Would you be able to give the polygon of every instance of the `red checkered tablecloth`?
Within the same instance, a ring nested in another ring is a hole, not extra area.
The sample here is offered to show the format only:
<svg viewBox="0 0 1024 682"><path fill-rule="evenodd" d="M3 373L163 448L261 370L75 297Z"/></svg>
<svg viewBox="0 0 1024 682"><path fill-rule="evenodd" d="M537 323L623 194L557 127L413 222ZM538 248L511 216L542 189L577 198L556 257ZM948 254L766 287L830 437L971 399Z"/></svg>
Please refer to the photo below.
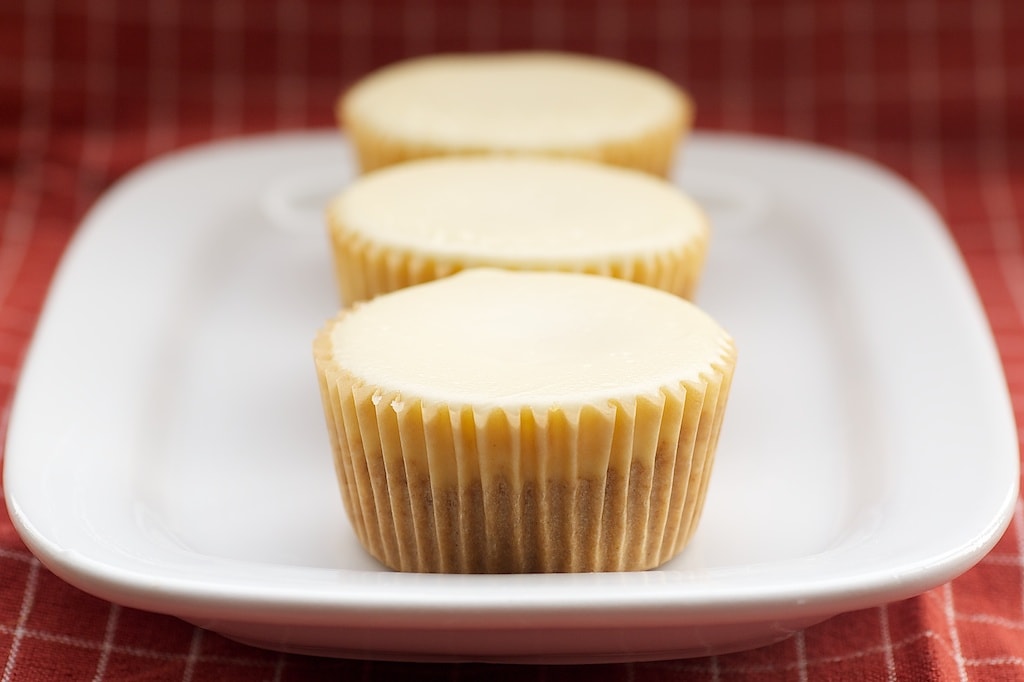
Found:
<svg viewBox="0 0 1024 682"><path fill-rule="evenodd" d="M601 54L653 67L687 87L699 105L698 126L813 140L865 155L901 173L923 192L946 220L975 280L999 347L1019 422L1024 403L1024 4L1015 0L966 2L955 0L785 0L676 3L669 0L478 0L328 0L118 1L8 0L0 4L0 442L24 357L54 269L85 211L111 183L148 159L186 145L258 131L331 126L333 100L342 88L373 67L407 56L443 50L550 48ZM85 594L54 577L30 555L0 508L0 680L85 679L439 679L630 679L639 682L674 679L1024 679L1024 509L1019 502L1010 529L991 553L964 576L913 599L834 617L779 644L739 654L666 662L570 667L400 664L311 658L248 648L170 617L120 607Z"/></svg>

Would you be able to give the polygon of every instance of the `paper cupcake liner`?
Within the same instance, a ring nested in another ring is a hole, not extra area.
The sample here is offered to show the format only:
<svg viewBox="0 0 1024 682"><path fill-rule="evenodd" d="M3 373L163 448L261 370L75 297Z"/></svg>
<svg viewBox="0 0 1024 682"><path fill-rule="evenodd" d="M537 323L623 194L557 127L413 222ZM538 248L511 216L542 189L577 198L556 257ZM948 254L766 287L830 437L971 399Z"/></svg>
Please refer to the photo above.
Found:
<svg viewBox="0 0 1024 682"><path fill-rule="evenodd" d="M736 357L731 343L699 384L663 387L657 394L585 406L576 411L523 409L516 413L441 405L388 393L362 384L332 363L329 336L322 332L315 343L315 357L342 500L360 543L384 565L402 571L461 573L576 572L641 570L657 567L677 554L692 536L701 514Z"/></svg>
<svg viewBox="0 0 1024 682"><path fill-rule="evenodd" d="M330 238L336 279L341 299L347 305L409 286L441 278L472 267L498 267L515 270L552 270L603 275L656 287L687 299L694 299L703 270L708 246L707 235L696 236L687 244L655 254L609 256L602 259L584 259L551 263L533 263L526 261L516 265L482 258L436 258L421 252L415 253L379 244L349 230L333 218L330 225Z"/></svg>
<svg viewBox="0 0 1024 682"><path fill-rule="evenodd" d="M688 100L681 117L627 139L612 139L592 146L542 149L520 152L482 147L453 147L426 141L413 141L392 136L368 123L347 118L341 123L353 145L361 172L365 173L384 167L417 159L441 156L469 156L499 154L509 155L516 154L580 158L638 170L666 178L672 170L677 150L688 136L692 124L693 108ZM344 118L339 111L339 119Z"/></svg>

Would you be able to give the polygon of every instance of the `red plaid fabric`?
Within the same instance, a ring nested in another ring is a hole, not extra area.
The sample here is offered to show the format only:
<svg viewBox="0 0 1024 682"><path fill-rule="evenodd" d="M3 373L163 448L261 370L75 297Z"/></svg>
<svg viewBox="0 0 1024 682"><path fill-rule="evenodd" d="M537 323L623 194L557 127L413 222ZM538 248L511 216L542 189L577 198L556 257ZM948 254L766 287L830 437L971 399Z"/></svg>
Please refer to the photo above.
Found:
<svg viewBox="0 0 1024 682"><path fill-rule="evenodd" d="M975 280L1001 352L1018 420L1024 424L1024 73L1024 2L944 0L785 0L676 3L669 0L552 1L514 0L359 1L341 0L185 2L13 0L0 4L0 427L2 436L22 360L57 262L83 213L112 182L144 161L185 145L257 131L333 125L332 106L338 91L373 67L404 57L437 51L550 48L601 54L653 67L687 87L699 104L699 127L755 132L817 141L867 155L904 175L930 199L948 223ZM395 664L309 658L247 648L169 617L122 608L87 595L55 578L30 555L15 533L5 510L0 512L0 680L71 679L325 679L348 678L657 680L680 679L1024 679L1024 507L1019 505L1011 527L992 553L965 576L911 600L839 616L773 646L731 655L654 663L564 667Z"/></svg>

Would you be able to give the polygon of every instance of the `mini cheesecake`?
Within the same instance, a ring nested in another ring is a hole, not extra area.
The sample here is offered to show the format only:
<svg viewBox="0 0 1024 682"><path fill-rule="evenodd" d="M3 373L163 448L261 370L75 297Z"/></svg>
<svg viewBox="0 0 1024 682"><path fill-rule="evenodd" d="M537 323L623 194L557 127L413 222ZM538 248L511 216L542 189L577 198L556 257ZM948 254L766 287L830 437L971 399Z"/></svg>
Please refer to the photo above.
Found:
<svg viewBox="0 0 1024 682"><path fill-rule="evenodd" d="M401 571L468 573L568 572L641 570L658 566L676 555L692 536L702 511L736 359L733 340L714 320L688 301L650 287L594 275L478 269L384 295L343 311L323 328L314 342L314 356L343 504L362 546L383 564Z"/></svg>
<svg viewBox="0 0 1024 682"><path fill-rule="evenodd" d="M366 171L420 157L477 154L524 154L580 157L663 175L669 173L677 147L691 128L694 112L692 101L680 88L656 72L622 62L589 56L552 52L514 52L506 53L433 55L399 62L372 73L360 80L339 99L336 115L353 142L361 167Z"/></svg>
<svg viewBox="0 0 1024 682"><path fill-rule="evenodd" d="M710 228L705 214L695 202L669 182L635 171L572 159L488 157L425 159L384 169L359 178L334 200L327 211L330 238L341 299L347 304L473 267L496 267L517 270L556 270L600 274L650 285L687 298L694 297L706 257Z"/></svg>

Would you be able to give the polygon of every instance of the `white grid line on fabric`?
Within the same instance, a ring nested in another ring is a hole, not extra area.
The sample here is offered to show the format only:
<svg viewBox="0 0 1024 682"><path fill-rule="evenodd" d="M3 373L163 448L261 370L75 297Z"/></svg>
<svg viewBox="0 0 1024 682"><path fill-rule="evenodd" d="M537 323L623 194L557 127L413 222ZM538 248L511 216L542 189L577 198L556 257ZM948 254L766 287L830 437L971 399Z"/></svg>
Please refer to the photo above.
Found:
<svg viewBox="0 0 1024 682"><path fill-rule="evenodd" d="M915 1L907 3L907 24L919 29L908 33L909 66L908 71L908 91L934 93L934 99L917 98L910 102L910 114L911 162L912 172L921 187L925 187L928 195L935 202L940 213L944 213L946 209L942 151L939 141L938 114L941 101L941 81L939 68L935 13L932 4Z"/></svg>
<svg viewBox="0 0 1024 682"><path fill-rule="evenodd" d="M876 134L874 129L875 83L875 70L872 63L872 43L874 36L872 29L874 15L870 4L861 0L847 0L842 8L846 24L852 31L844 30L844 56L848 63L843 79L844 95L849 104L848 111L849 138L855 148L868 155L874 154L876 150Z"/></svg>
<svg viewBox="0 0 1024 682"><path fill-rule="evenodd" d="M783 22L785 29L785 72L789 77L783 82L784 92L784 122L786 134L799 138L810 139L815 138L814 103L817 90L817 85L813 67L813 55L810 46L810 40L816 21L812 9L803 2L788 0L783 7Z"/></svg>
<svg viewBox="0 0 1024 682"><path fill-rule="evenodd" d="M1022 559L1016 555L1007 555L990 553L983 558L979 563L1000 566L1022 567ZM1014 528L1020 527L1020 523L1015 516L1013 524ZM1024 394L1021 394L1022 399L1024 399Z"/></svg>
<svg viewBox="0 0 1024 682"><path fill-rule="evenodd" d="M976 69L978 74L988 74L985 94L976 98L978 123L981 134L978 145L981 189L984 208L990 219L989 228L996 249L997 264L1017 314L1015 322L1024 317L1024 256L1021 252L1022 244L1018 226L1019 213L1013 193L1005 147L1007 135L1007 123L1003 108L1007 100L1006 86L1008 74L1003 68L1000 56L1004 48L1002 37L1003 16L997 3L972 3L972 12ZM1018 500L1014 523L1022 566L1021 585L1024 591L1024 530L1024 521L1020 517L1020 500ZM1024 442L1024 424L1018 419L1018 438ZM1017 395L1012 395L1016 414L1022 404ZM1011 365L1004 356L1005 372L1010 375ZM993 311L988 311L991 320Z"/></svg>
<svg viewBox="0 0 1024 682"><path fill-rule="evenodd" d="M796 669L800 682L807 682L808 678L808 659L805 634L803 630L794 634L794 642L796 654Z"/></svg>
<svg viewBox="0 0 1024 682"><path fill-rule="evenodd" d="M906 24L903 2L877 2L878 8L877 19L874 24L876 30L884 32L912 33L917 28ZM104 20L129 25L145 25L148 19L143 3L98 3ZM692 17L695 24L714 24L719 16L719 3L693 3ZM816 27L803 27L808 34L816 29L836 31L849 29L840 14L825 13ZM943 30L954 30L962 28L960 15L949 12L939 12L937 27ZM263 31L272 31L276 26L273 18L259 13L252 13L252 28ZM182 25L186 28L208 28L202 12L182 14ZM63 3L60 9L60 16L75 19L85 12L84 3ZM759 34L768 37L777 37L790 33L772 22L763 22L758 28ZM309 28L312 34L334 34L334 27L313 22ZM573 14L586 15L590 8L589 3L574 3L579 7ZM956 2L938 3L953 6ZM470 8L478 2L467 3Z"/></svg>
<svg viewBox="0 0 1024 682"><path fill-rule="evenodd" d="M564 18L561 3L548 0L534 0L530 8L532 25L531 30L537 44L553 47L562 47L564 43Z"/></svg>
<svg viewBox="0 0 1024 682"><path fill-rule="evenodd" d="M36 629L24 628L23 633L24 639L31 639L86 650L100 651L104 645L99 641L48 632ZM161 661L176 662L187 661L190 652L176 653L125 645L111 644L109 653ZM269 662L252 657L201 654L195 656L195 664L210 664L233 665L244 667L252 667L269 666ZM16 628L0 625L0 634L13 635ZM197 633L203 630L196 628Z"/></svg>
<svg viewBox="0 0 1024 682"><path fill-rule="evenodd" d="M752 7L744 0L730 0L722 5L721 18L721 53L723 76L725 87L721 88L722 104L722 115L724 127L745 130L752 128L753 114L753 85L751 73L751 43L753 32Z"/></svg>
<svg viewBox="0 0 1024 682"><path fill-rule="evenodd" d="M23 562L29 564L35 561L35 557L26 551L18 551L2 548L0 548L0 559L10 559Z"/></svg>
<svg viewBox="0 0 1024 682"><path fill-rule="evenodd" d="M149 157L173 148L175 144L175 137L168 121L178 119L175 109L178 100L179 60L176 37L179 32L177 25L178 10L175 3L164 0L150 0L147 4L152 19L160 18L153 28L148 41L146 90L147 106L147 121L144 140L144 154Z"/></svg>
<svg viewBox="0 0 1024 682"><path fill-rule="evenodd" d="M213 106L212 115L212 132L214 137L230 136L240 132L242 108L244 101L244 85L241 74L241 61L243 45L242 32L246 18L242 0L222 0L213 4L213 24L218 36L214 48L214 71L211 84L213 89L211 96Z"/></svg>
<svg viewBox="0 0 1024 682"><path fill-rule="evenodd" d="M1024 667L1024 658L1013 656L1007 656L1003 657L991 657L968 660L967 665L973 667L978 667L1005 666L1009 665L1017 667Z"/></svg>
<svg viewBox="0 0 1024 682"><path fill-rule="evenodd" d="M1009 618L988 614L970 614L958 613L957 616L959 620L970 622L996 626L1001 628L1017 630L1024 630L1024 622L1019 621Z"/></svg>
<svg viewBox="0 0 1024 682"><path fill-rule="evenodd" d="M11 633L12 639L2 674L0 682L11 682L14 677L19 651L27 631L26 625L35 602L39 581L40 565L38 561L33 561L30 565L16 626Z"/></svg>
<svg viewBox="0 0 1024 682"><path fill-rule="evenodd" d="M273 682L279 682L283 679L284 671L287 665L287 656L283 653L278 653L275 662L273 676L272 678Z"/></svg>
<svg viewBox="0 0 1024 682"><path fill-rule="evenodd" d="M200 659L203 634L203 630L194 626L192 636L188 652L185 658L185 665L182 677L182 682L190 682L194 676L196 666Z"/></svg>
<svg viewBox="0 0 1024 682"><path fill-rule="evenodd" d="M1018 97L1024 96L1024 65L1002 65L994 72L952 65L941 70L921 70L921 86L908 90L906 75L891 72L871 73L854 68L823 79L809 73L782 71L759 75L758 82L763 89L791 89L797 92L813 90L815 98L823 102L838 102L860 107L870 103L897 105L919 102L933 103L940 91L944 99L957 100L974 99L980 81L988 83L987 90L990 94ZM115 85L112 77L93 84L87 83L87 64L59 55L53 60L27 59L25 71L47 70L54 72L54 88L98 89L102 95L112 95ZM191 72L187 75L193 83L217 87L217 53L223 50L223 36L219 32L214 51L214 72ZM117 73L130 80L145 79L151 72L145 64L123 62L115 65ZM307 88L312 91L332 90L339 83L336 75L306 75ZM276 80L273 74L248 73L252 82L272 86ZM364 49L354 50L353 46L362 41L353 41L344 51L339 51L340 58L344 60L363 53ZM494 48L497 43L476 40L474 44L478 50ZM704 79L705 85L721 85L721 78L716 80ZM669 45L678 34L664 38ZM1004 88L991 85L998 81L1004 82ZM364 59L366 69L372 66ZM0 73L6 67L0 64ZM352 69L360 74L364 70ZM185 87L179 80L179 87Z"/></svg>
<svg viewBox="0 0 1024 682"><path fill-rule="evenodd" d="M50 19L52 12L51 2L42 0L30 4L26 9L24 33L25 53L34 57L31 64L27 59L23 71L24 108L19 128L14 174L32 172L31 179L23 178L17 182L10 200L7 217L0 224L0 296L0 310L4 309L8 297L25 260L34 229L35 218L40 206L40 188L42 168L31 168L28 162L34 151L41 155L49 143L51 118L49 98L53 75L48 63L53 41Z"/></svg>
<svg viewBox="0 0 1024 682"><path fill-rule="evenodd" d="M281 128L303 127L307 119L307 108L308 88L305 75L310 58L308 44L304 37L308 32L309 21L303 2L277 3L276 8L277 15L276 44L275 113L277 126Z"/></svg>
<svg viewBox="0 0 1024 682"><path fill-rule="evenodd" d="M887 679L893 682L897 679L895 656L891 634L891 630L887 603L878 608L879 614L879 623L882 636L882 649L886 666Z"/></svg>
<svg viewBox="0 0 1024 682"><path fill-rule="evenodd" d="M712 682L718 682L721 678L721 670L719 656L711 656L707 658L707 672L710 674Z"/></svg>
<svg viewBox="0 0 1024 682"><path fill-rule="evenodd" d="M78 177L78 190L75 200L75 212L80 212L93 197L86 180L90 170L100 170L104 177L110 165L113 149L113 108L110 95L102 96L100 84L105 84L112 93L116 86L114 79L115 70L107 67L113 58L114 36L111 23L98 21L92 3L85 19L85 33L89 51L86 60L85 81L86 85L84 121L85 125Z"/></svg>
<svg viewBox="0 0 1024 682"><path fill-rule="evenodd" d="M946 583L942 588L942 603L950 638L953 658L956 665L959 676L962 682L966 682L967 678L966 663L965 658L962 651L958 628L956 622L957 615L956 614L953 595L952 583Z"/></svg>
<svg viewBox="0 0 1024 682"><path fill-rule="evenodd" d="M1021 237L1017 226L1018 217L1008 173L1008 161L1005 148L1007 124L1002 104L1006 101L1007 76L999 56L1003 48L1000 11L997 3L972 3L975 39L975 80L986 82L986 92L977 98L977 121L980 134L978 146L982 197L986 213L990 220L994 244L1001 250L1020 251Z"/></svg>
<svg viewBox="0 0 1024 682"><path fill-rule="evenodd" d="M100 655L97 663L97 667L93 679L94 682L99 682L104 679L108 667L120 614L120 607L115 604L110 604L108 616L103 638L100 647Z"/></svg>

